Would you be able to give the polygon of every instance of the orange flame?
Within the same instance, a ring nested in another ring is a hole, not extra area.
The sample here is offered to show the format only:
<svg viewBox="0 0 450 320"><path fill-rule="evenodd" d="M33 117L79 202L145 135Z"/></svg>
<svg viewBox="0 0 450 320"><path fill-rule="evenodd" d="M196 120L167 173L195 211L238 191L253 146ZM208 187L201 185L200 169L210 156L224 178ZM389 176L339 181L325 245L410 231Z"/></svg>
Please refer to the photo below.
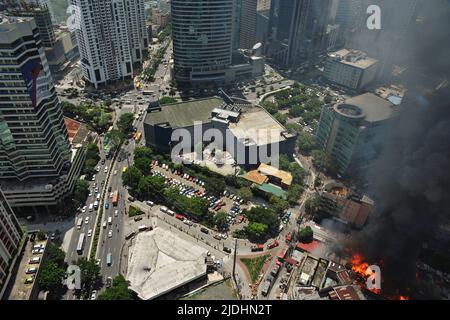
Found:
<svg viewBox="0 0 450 320"><path fill-rule="evenodd" d="M400 295L399 300L409 300L409 297L407 296Z"/></svg>
<svg viewBox="0 0 450 320"><path fill-rule="evenodd" d="M358 254L353 255L351 262L352 266L353 273L354 272L364 277L365 277L370 275L370 271L368 270L369 264L366 262L364 262L362 256Z"/></svg>

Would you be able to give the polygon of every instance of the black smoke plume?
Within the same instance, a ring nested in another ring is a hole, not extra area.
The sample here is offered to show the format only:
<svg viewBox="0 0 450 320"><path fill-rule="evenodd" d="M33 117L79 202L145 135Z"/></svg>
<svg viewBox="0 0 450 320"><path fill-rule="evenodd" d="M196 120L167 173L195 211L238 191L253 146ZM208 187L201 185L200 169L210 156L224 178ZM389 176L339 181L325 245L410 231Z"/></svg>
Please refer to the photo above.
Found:
<svg viewBox="0 0 450 320"><path fill-rule="evenodd" d="M365 256L368 262L381 265L384 293L388 295L408 293L414 296L416 280L416 262L423 244L433 236L439 224L450 218L450 86L444 81L450 77L450 6L448 1L434 1L419 1L418 11L420 18L414 26L396 58L401 57L408 68L405 74L404 84L408 91L403 104L404 110L386 134L384 148L368 175L368 192L376 202L376 211L369 223L352 242L351 247Z"/></svg>

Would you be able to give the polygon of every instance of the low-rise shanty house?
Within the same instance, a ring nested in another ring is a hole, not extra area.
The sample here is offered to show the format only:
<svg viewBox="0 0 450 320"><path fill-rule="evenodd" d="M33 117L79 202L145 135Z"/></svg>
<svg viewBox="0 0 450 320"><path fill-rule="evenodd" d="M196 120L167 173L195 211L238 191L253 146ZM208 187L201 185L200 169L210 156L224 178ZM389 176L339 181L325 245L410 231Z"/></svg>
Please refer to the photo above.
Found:
<svg viewBox="0 0 450 320"><path fill-rule="evenodd" d="M354 191L347 188L340 183L339 184L333 181L326 184L320 194L320 210L343 221L356 228L363 228L373 207L374 203L370 198L364 195L361 195Z"/></svg>
<svg viewBox="0 0 450 320"><path fill-rule="evenodd" d="M293 178L290 172L284 171L272 166L262 163L256 170L252 170L243 176L244 178L253 183L253 187L257 189L266 194L272 194L278 196L282 198L286 198L286 193L285 189L287 189L291 186Z"/></svg>
<svg viewBox="0 0 450 320"><path fill-rule="evenodd" d="M338 286L334 287L333 288L329 293L329 296L331 300L366 300L360 289L357 285L346 285L342 286Z"/></svg>

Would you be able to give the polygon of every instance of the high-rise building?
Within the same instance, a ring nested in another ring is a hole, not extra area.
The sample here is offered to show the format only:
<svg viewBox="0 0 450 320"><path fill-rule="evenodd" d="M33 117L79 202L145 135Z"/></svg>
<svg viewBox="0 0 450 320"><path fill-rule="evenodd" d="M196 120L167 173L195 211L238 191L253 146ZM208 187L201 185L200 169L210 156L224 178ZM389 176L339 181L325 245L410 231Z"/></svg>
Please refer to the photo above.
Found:
<svg viewBox="0 0 450 320"><path fill-rule="evenodd" d="M376 158L380 149L383 144L384 133L388 124L398 113L398 109L390 102L371 93L367 93L349 99L344 102L323 107L316 136L318 146L330 156L339 174L343 175L351 173L357 174L363 172L371 165L372 160Z"/></svg>
<svg viewBox="0 0 450 320"><path fill-rule="evenodd" d="M69 195L73 187L73 181L78 176L82 163L83 153L71 151L63 116L55 90L37 26L33 18L29 18L1 16L0 29L0 52L3 62L0 68L0 94L2 98L0 102L0 184L7 199L12 207L24 207L49 206L56 205Z"/></svg>
<svg viewBox="0 0 450 320"><path fill-rule="evenodd" d="M270 10L271 2L271 0L257 0L257 11L265 11Z"/></svg>
<svg viewBox="0 0 450 320"><path fill-rule="evenodd" d="M7 201L0 188L0 299L1 299L5 290L8 277L10 275L11 263L16 255L22 235L22 231L14 213Z"/></svg>
<svg viewBox="0 0 450 320"><path fill-rule="evenodd" d="M85 79L96 87L109 82L133 77L133 64L142 62L147 51L148 41L143 0L108 0L104 1L96 0L71 0L72 4L77 6L80 12L79 17L80 29L77 30L77 38L81 59L81 63Z"/></svg>
<svg viewBox="0 0 450 320"><path fill-rule="evenodd" d="M181 0L171 0L171 6L173 37L174 75L177 81L182 82L212 82L216 81L220 82L224 80L226 76L226 70L232 63L233 22L234 0L193 0L189 1Z"/></svg>
<svg viewBox="0 0 450 320"><path fill-rule="evenodd" d="M266 54L275 62L283 66L294 66L305 55L307 47L305 43L307 39L307 19L309 12L310 0L272 0L271 5L271 9L269 21L268 44L266 47Z"/></svg>
<svg viewBox="0 0 450 320"><path fill-rule="evenodd" d="M30 5L22 8L18 10L11 10L10 14L14 16L29 17L33 17L38 28L40 36L42 41L42 45L46 48L52 48L56 41L56 39L50 14L48 7L44 4L42 5Z"/></svg>
<svg viewBox="0 0 450 320"><path fill-rule="evenodd" d="M360 0L361 3L358 16L367 17L365 12L369 5L378 5L381 11L381 29L369 30L366 25L366 19L356 19L356 25L350 36L350 47L364 51L381 62L378 75L378 80L384 82L389 82L391 78L393 66L396 61L402 64L402 52L401 48L404 44L407 33L417 13L417 8L418 0L398 0L394 1L386 0Z"/></svg>
<svg viewBox="0 0 450 320"><path fill-rule="evenodd" d="M337 46L346 46L349 42L350 38L356 27L357 17L362 16L362 5L361 0L339 0L334 21L335 23L339 25L339 34L337 40ZM366 15L363 16L366 17Z"/></svg>
<svg viewBox="0 0 450 320"><path fill-rule="evenodd" d="M239 40L239 47L243 49L250 49L256 44L256 40L257 30L256 31L257 23L257 0L236 0L241 2L240 25Z"/></svg>

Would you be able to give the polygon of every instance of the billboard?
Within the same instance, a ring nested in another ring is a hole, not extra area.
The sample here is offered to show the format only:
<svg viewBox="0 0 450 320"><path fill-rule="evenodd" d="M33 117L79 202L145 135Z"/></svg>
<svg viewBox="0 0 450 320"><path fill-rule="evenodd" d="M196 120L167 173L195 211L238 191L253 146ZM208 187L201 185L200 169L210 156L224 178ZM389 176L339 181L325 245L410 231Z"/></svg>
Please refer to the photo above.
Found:
<svg viewBox="0 0 450 320"><path fill-rule="evenodd" d="M22 74L26 83L27 89L32 101L32 106L36 108L37 96L37 80L43 68L41 62L40 58L35 58L37 59L32 59L26 62L21 69Z"/></svg>

